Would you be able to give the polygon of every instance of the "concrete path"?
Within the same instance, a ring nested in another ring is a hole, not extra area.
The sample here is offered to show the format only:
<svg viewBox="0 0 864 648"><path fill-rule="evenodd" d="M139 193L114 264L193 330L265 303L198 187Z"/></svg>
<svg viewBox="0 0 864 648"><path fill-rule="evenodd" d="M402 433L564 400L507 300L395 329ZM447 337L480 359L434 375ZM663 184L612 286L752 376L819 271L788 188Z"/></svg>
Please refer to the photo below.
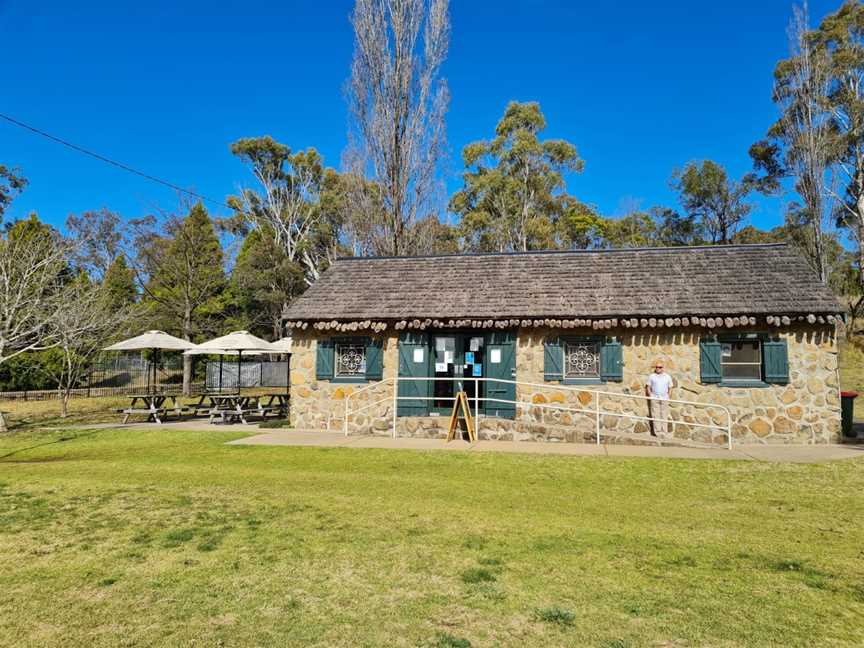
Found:
<svg viewBox="0 0 864 648"><path fill-rule="evenodd" d="M330 447L485 452L499 452L579 456L636 457L659 457L689 459L753 460L774 462L817 463L841 459L864 457L864 445L735 445L731 451L723 448L679 446L643 446L616 444L588 444L498 441L481 441L474 443L456 441L448 443L442 439L393 438L380 436L345 436L341 433L318 430L263 429L254 424L209 425L206 420L169 421L160 425L153 423L131 423L124 425L116 423L93 424L85 427L89 429L156 429L212 432L217 430L249 433L246 437L228 443L235 445Z"/></svg>
<svg viewBox="0 0 864 648"><path fill-rule="evenodd" d="M499 452L580 456L636 457L660 457L690 459L754 460L778 462L813 463L864 456L864 446L830 445L795 446L739 445L730 450L715 448L671 446L641 446L614 444L586 444L500 441L481 441L474 443L462 441L447 442L441 439L392 438L372 436L345 436L335 432L292 430L266 430L249 437L229 442L234 445L263 445L428 450L482 452Z"/></svg>

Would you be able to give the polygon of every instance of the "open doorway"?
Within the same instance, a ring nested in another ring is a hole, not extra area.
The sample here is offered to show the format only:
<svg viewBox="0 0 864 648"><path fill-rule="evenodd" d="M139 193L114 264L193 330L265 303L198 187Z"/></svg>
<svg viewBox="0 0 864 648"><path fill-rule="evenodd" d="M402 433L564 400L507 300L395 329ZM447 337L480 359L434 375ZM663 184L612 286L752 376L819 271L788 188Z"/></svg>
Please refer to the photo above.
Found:
<svg viewBox="0 0 864 648"><path fill-rule="evenodd" d="M434 381L433 390L433 398L431 412L448 416L452 410L455 394L459 391L465 391L473 411L475 395L482 399L485 392L483 382L470 379L485 377L484 364L485 349L484 336L470 333L445 333L433 335L430 340L434 377L448 379Z"/></svg>

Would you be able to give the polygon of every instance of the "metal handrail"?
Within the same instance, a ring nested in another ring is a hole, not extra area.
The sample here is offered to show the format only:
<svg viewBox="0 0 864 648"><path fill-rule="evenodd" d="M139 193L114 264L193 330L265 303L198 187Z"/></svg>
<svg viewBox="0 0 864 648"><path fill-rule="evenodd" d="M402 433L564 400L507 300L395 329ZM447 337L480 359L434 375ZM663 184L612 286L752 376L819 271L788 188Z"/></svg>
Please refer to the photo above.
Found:
<svg viewBox="0 0 864 648"><path fill-rule="evenodd" d="M479 402L495 402L576 412L594 414L596 443L600 443L601 430L600 416L611 416L633 420L654 421L656 417L648 417L605 410L600 409L600 396L627 397L648 401L657 400L645 395L589 389L579 386L559 385L483 377L389 377L353 391L345 397L344 434L348 436L348 417L373 406L392 400L392 436L396 439L397 407L399 400L433 400L454 401L455 397L427 396L398 396L398 381L413 382L443 381L448 382L466 382L473 381L475 385L474 401L475 417L479 431ZM502 384L508 384L592 394L595 407L591 409L572 408L548 404L506 399L499 399L479 396L479 382L490 382ZM727 439L727 448L732 450L732 413L727 407L719 404L677 399L665 399L670 404L694 405L702 407L719 409L726 414L727 423L725 427L721 425L678 421L669 417L674 427L677 423L693 427L725 430ZM364 405L349 412L350 400L359 394L393 381L393 395Z"/></svg>

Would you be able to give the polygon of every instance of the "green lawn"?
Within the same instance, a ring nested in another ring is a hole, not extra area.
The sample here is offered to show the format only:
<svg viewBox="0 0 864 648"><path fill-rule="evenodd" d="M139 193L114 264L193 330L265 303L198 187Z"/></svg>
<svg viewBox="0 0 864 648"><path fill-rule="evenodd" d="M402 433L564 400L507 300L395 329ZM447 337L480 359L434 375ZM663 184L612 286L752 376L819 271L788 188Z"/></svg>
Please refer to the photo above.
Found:
<svg viewBox="0 0 864 648"><path fill-rule="evenodd" d="M304 448L226 446L232 431L112 431L19 433L0 439L0 644L12 646L663 646L767 646L860 645L864 600L864 461L811 465Z"/></svg>

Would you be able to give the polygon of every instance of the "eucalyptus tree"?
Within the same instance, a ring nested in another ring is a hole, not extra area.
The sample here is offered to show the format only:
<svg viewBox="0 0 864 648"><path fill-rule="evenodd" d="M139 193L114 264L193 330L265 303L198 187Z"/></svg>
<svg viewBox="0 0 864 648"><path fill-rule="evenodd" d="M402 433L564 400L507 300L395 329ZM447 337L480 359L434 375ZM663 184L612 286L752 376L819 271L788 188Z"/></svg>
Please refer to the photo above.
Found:
<svg viewBox="0 0 864 648"><path fill-rule="evenodd" d="M120 215L105 208L93 211L86 211L79 216L72 214L66 219L66 228L70 236L80 243L76 247L75 261L78 266L86 270L95 280L100 281L104 278L109 268L123 252L124 242L123 226Z"/></svg>
<svg viewBox="0 0 864 648"><path fill-rule="evenodd" d="M257 189L243 188L238 195L228 198L229 205L235 210L236 220L240 231L256 230L272 237L289 262L301 264L305 271L307 284L311 284L331 260L328 256L330 241L339 235L335 231L330 238L326 233L333 226L321 209L322 194L328 175L321 157L314 148L292 153L291 149L268 136L241 139L231 144L231 152L244 162L258 182Z"/></svg>
<svg viewBox="0 0 864 648"><path fill-rule="evenodd" d="M831 64L826 48L820 45L809 30L806 6L793 8L793 17L788 29L790 57L777 63L774 73L773 99L781 115L769 129L767 138L754 144L749 150L756 171L747 178L756 189L770 196L783 193L782 179L791 178L800 200L791 202L787 221L798 224L802 229L796 241L822 282L828 278L825 248L825 229L830 210L830 185L825 181L836 157L837 145L828 98L831 92L832 79Z"/></svg>
<svg viewBox="0 0 864 648"><path fill-rule="evenodd" d="M855 245L858 269L858 294L864 294L864 191L864 7L858 2L846 1L837 12L826 17L816 30L808 34L808 42L827 61L828 83L824 107L830 116L829 134L829 151L836 184L828 184L828 193L836 200L839 225L847 231ZM863 298L858 300L854 312L861 308Z"/></svg>
<svg viewBox="0 0 864 648"><path fill-rule="evenodd" d="M554 246L557 236L555 221L572 205L572 199L567 195L564 175L569 172L580 172L584 165L574 145L564 140L539 140L539 134L546 128L546 121L538 103L510 102L497 126L494 139L475 142L463 148L463 160L466 170L463 175L463 188L452 197L449 209L462 217L461 230L467 248L484 251L524 251Z"/></svg>
<svg viewBox="0 0 864 648"><path fill-rule="evenodd" d="M10 167L0 164L0 220L1 222L5 211L17 195L24 190L28 182L19 169Z"/></svg>
<svg viewBox="0 0 864 648"><path fill-rule="evenodd" d="M753 206L744 201L753 188L748 182L731 180L722 166L710 160L700 162L691 162L673 172L670 184L679 194L679 200L687 215L694 220L712 243L727 244L731 242L736 232L744 223Z"/></svg>
<svg viewBox="0 0 864 648"><path fill-rule="evenodd" d="M354 31L354 55L347 90L350 118L350 149L361 163L362 173L380 193L383 208L381 252L393 255L411 253L413 245L411 239L416 221L433 212L438 189L440 164L445 155L445 116L449 101L449 91L440 71L448 51L450 26L448 0L357 0L351 18Z"/></svg>
<svg viewBox="0 0 864 648"><path fill-rule="evenodd" d="M567 249L589 249L601 247L605 229L605 220L594 207L573 198L564 198L562 213L556 222L560 247Z"/></svg>

